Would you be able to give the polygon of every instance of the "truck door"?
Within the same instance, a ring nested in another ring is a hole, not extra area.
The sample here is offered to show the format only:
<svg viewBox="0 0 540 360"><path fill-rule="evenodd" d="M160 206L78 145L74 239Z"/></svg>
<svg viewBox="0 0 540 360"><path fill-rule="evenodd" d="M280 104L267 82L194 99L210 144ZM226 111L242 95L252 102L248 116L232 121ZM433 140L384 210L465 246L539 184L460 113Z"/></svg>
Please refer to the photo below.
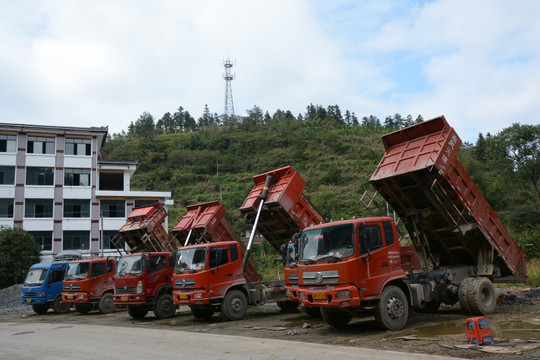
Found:
<svg viewBox="0 0 540 360"><path fill-rule="evenodd" d="M229 259L229 247L224 246L222 247L215 246L210 248L209 255L210 278L208 289L212 296L224 296L226 290L234 279L235 267L239 264L241 268L241 262L231 262Z"/></svg>
<svg viewBox="0 0 540 360"><path fill-rule="evenodd" d="M166 276L162 270L167 268L167 255L153 255L151 254L147 262L147 290L151 290L151 296L155 296L158 289L161 284L170 280L169 278L165 279Z"/></svg>
<svg viewBox="0 0 540 360"><path fill-rule="evenodd" d="M106 290L109 284L109 278L108 280L106 261L97 261L92 263L91 269L92 285L93 289L89 289L90 292L93 292L95 297L101 297L102 293Z"/></svg>
<svg viewBox="0 0 540 360"><path fill-rule="evenodd" d="M389 264L387 251L383 241L381 223L365 223L358 226L358 237L361 261L359 263L360 268L360 273L362 277L360 287L363 295L368 296L378 294L384 282L388 275Z"/></svg>
<svg viewBox="0 0 540 360"><path fill-rule="evenodd" d="M48 283L48 288L46 292L46 297L49 302L55 299L56 295L62 292L62 284L65 274L66 270L64 265L59 269L52 268L49 270Z"/></svg>

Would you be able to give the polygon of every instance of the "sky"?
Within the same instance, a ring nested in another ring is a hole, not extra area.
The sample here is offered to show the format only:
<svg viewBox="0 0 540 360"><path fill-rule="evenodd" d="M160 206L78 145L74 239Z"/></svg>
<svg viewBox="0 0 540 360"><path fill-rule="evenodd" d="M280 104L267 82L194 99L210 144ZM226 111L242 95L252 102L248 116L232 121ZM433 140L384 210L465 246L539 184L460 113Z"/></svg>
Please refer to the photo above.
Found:
<svg viewBox="0 0 540 360"><path fill-rule="evenodd" d="M227 0L154 0L28 0L22 1L0 0L0 122L11 123L90 127L108 126L110 135L124 131L145 112L152 114L157 122L166 112L173 113L181 106L196 119L202 115L205 105L214 113L222 114L225 110L224 59L232 59L235 78L231 84L235 114L244 115L255 106L272 114L278 109L289 110L295 115L304 114L308 104L335 105L355 113L358 118L374 115L381 119L397 113L427 119L443 115L464 141L474 143L480 134L495 134L514 123L540 124L540 0L441 0L425 1L403 0Z"/></svg>

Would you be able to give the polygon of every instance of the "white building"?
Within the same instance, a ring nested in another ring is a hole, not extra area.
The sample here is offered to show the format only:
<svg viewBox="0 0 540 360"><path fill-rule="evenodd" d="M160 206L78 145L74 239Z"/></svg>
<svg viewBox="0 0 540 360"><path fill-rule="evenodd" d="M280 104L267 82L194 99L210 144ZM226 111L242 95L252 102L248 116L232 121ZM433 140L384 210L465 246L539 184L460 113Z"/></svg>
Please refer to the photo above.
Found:
<svg viewBox="0 0 540 360"><path fill-rule="evenodd" d="M168 207L172 205L171 192L130 191L130 180L136 169L137 161L117 161L104 159L101 150L107 136L107 128L59 127L0 123L0 226L9 227L18 226L31 233L41 246L43 259L49 259L62 250L80 250L85 255L96 254L119 255L109 240L114 237L134 207L160 202Z"/></svg>

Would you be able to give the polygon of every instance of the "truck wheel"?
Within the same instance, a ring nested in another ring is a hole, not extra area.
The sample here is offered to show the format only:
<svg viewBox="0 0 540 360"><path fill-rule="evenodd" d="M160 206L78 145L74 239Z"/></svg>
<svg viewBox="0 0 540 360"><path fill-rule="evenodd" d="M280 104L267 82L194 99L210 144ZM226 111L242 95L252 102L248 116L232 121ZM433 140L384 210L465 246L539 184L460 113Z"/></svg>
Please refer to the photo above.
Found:
<svg viewBox="0 0 540 360"><path fill-rule="evenodd" d="M475 279L471 283L469 287L467 296L470 309L472 314L477 315L486 315L491 314L495 311L496 305L496 292L492 283L488 278L480 277Z"/></svg>
<svg viewBox="0 0 540 360"><path fill-rule="evenodd" d="M210 319L214 313L214 309L210 307L206 308L194 307L190 307L192 315L193 315L197 320L206 321Z"/></svg>
<svg viewBox="0 0 540 360"><path fill-rule="evenodd" d="M35 304L31 306L33 310L36 314L44 315L43 314L47 313L47 312L49 308L49 304Z"/></svg>
<svg viewBox="0 0 540 360"><path fill-rule="evenodd" d="M101 298L98 304L98 308L101 313L105 314L114 312L115 308L114 302L113 301L113 297L112 293L105 293Z"/></svg>
<svg viewBox="0 0 540 360"><path fill-rule="evenodd" d="M322 317L325 322L332 326L337 328L341 328L345 326L349 323L353 316L348 312L342 310L338 310L329 308L320 308L320 312Z"/></svg>
<svg viewBox="0 0 540 360"><path fill-rule="evenodd" d="M309 317L314 318L321 318L322 316L320 308L314 307L303 307L303 310Z"/></svg>
<svg viewBox="0 0 540 360"><path fill-rule="evenodd" d="M165 293L160 295L156 303L153 308L153 312L158 319L163 319L173 317L176 311L176 307L170 294Z"/></svg>
<svg viewBox="0 0 540 360"><path fill-rule="evenodd" d="M66 303L62 301L62 296L60 295L58 295L55 299L52 306L55 313L57 314L61 314L69 312L70 308L70 304Z"/></svg>
<svg viewBox="0 0 540 360"><path fill-rule="evenodd" d="M391 330L393 331L402 329L405 325L408 319L409 304L406 297L402 290L399 287L392 285L386 287L383 291L380 299L375 306L375 318L378 324L381 328Z"/></svg>
<svg viewBox="0 0 540 360"><path fill-rule="evenodd" d="M149 311L147 306L145 305L128 305L128 312L131 317L135 319L141 319L145 317Z"/></svg>
<svg viewBox="0 0 540 360"><path fill-rule="evenodd" d="M472 314L471 308L469 303L468 292L470 286L474 278L468 277L467 277L460 282L458 290L458 297L460 305L464 313L468 314Z"/></svg>
<svg viewBox="0 0 540 360"><path fill-rule="evenodd" d="M278 301L277 304L280 309L284 311L293 311L297 309L299 305L299 302L297 301L285 300L287 301Z"/></svg>
<svg viewBox="0 0 540 360"><path fill-rule="evenodd" d="M92 310L92 306L88 304L76 304L75 307L76 311L80 313L81 314L87 314Z"/></svg>
<svg viewBox="0 0 540 360"><path fill-rule="evenodd" d="M248 305L246 295L242 291L236 290L230 290L226 295L222 304L222 313L230 320L238 320L244 317L247 311Z"/></svg>

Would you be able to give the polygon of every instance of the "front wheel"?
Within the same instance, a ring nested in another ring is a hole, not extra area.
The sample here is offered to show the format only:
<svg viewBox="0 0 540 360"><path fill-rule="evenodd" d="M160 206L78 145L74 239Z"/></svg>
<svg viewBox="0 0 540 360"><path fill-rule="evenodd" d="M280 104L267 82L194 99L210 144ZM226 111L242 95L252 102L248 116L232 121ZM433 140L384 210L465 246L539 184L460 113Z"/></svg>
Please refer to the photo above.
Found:
<svg viewBox="0 0 540 360"><path fill-rule="evenodd" d="M330 308L320 308L320 312L324 321L330 325L336 328L340 328L345 327L349 323L352 318L352 314L346 311Z"/></svg>
<svg viewBox="0 0 540 360"><path fill-rule="evenodd" d="M115 308L114 302L113 301L113 297L112 293L106 293L105 292L99 301L98 306L99 311L104 314L110 313L114 312Z"/></svg>
<svg viewBox="0 0 540 360"><path fill-rule="evenodd" d="M62 301L62 296L60 295L58 295L55 299L53 303L53 309L56 314L61 314L69 312L70 306L71 305Z"/></svg>
<svg viewBox="0 0 540 360"><path fill-rule="evenodd" d="M382 329L386 329L394 331L402 329L405 325L407 321L409 308L407 299L403 291L399 287L392 285L386 287L383 291L380 299L375 306L375 318L378 324Z"/></svg>
<svg viewBox="0 0 540 360"><path fill-rule="evenodd" d="M242 291L238 290L230 290L226 295L222 304L222 313L230 320L238 320L244 317L247 311L248 306L247 299L246 295Z"/></svg>
<svg viewBox="0 0 540 360"><path fill-rule="evenodd" d="M47 313L47 312L49 308L49 304L35 304L31 306L33 310L36 314L44 315L43 314Z"/></svg>
<svg viewBox="0 0 540 360"><path fill-rule="evenodd" d="M176 311L176 307L170 294L163 294L159 296L159 297L156 303L153 308L153 311L156 317L160 319L170 318L174 315Z"/></svg>

